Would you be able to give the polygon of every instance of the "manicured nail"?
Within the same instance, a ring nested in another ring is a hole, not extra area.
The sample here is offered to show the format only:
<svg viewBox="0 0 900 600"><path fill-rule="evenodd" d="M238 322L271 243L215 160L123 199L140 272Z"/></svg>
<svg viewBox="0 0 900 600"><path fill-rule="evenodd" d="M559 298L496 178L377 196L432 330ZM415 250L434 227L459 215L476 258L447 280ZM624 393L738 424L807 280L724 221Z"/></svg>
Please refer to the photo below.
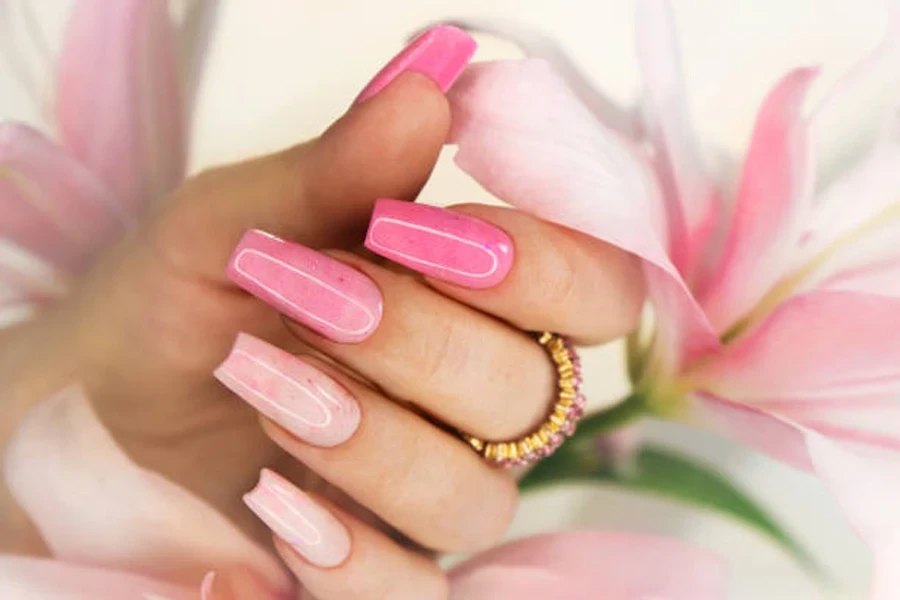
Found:
<svg viewBox="0 0 900 600"><path fill-rule="evenodd" d="M350 438L359 425L360 415L358 404L348 391L324 373L294 356L250 335L240 334L229 356L215 372L217 379L261 413L308 443L322 447L336 446Z"/></svg>
<svg viewBox="0 0 900 600"><path fill-rule="evenodd" d="M506 277L513 263L514 251L512 240L504 231L479 219L442 208L390 199L380 199L376 202L364 246L373 252L426 275L469 288L486 288L497 285Z"/></svg>
<svg viewBox="0 0 900 600"><path fill-rule="evenodd" d="M419 36L385 66L379 72L362 91L355 102L361 103L375 95L403 73L408 72L420 73L432 79L442 91L447 91L459 76L472 58L477 47L475 40L461 29L447 25L440 25L428 30Z"/></svg>
<svg viewBox="0 0 900 600"><path fill-rule="evenodd" d="M361 342L374 332L382 316L383 300L379 289L370 279L358 271L332 258L298 244L291 243L257 230L250 230L242 237L229 262L228 273L233 282L298 322L339 343Z"/></svg>
<svg viewBox="0 0 900 600"><path fill-rule="evenodd" d="M325 568L338 566L349 556L351 543L349 533L343 524L328 511L281 477L264 468L256 488L243 497L248 507L282 539L293 547L302 556L314 565Z"/></svg>

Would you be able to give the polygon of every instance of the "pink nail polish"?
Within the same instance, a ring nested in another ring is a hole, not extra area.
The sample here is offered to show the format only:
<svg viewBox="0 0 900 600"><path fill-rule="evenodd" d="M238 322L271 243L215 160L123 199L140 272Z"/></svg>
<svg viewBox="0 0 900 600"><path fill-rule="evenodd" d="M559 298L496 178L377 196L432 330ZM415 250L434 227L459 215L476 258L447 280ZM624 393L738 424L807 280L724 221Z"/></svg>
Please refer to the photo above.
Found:
<svg viewBox="0 0 900 600"><path fill-rule="evenodd" d="M429 276L469 288L487 288L497 285L506 277L513 263L514 252L512 240L505 232L481 220L442 208L389 199L379 199L376 203L364 245L373 252Z"/></svg>
<svg viewBox="0 0 900 600"><path fill-rule="evenodd" d="M325 568L338 566L346 560L350 553L351 543L348 531L338 519L308 496L274 472L264 469L256 488L243 497L248 507L282 539L293 547L301 555L314 565Z"/></svg>
<svg viewBox="0 0 900 600"><path fill-rule="evenodd" d="M228 273L232 281L288 316L336 342L352 343L364 340L375 330L381 318L383 305L382 296L377 286L362 273L332 258L303 246L286 241L257 230L250 230L242 238L230 259Z"/></svg>
<svg viewBox="0 0 900 600"><path fill-rule="evenodd" d="M308 443L322 447L332 447L342 443L351 437L359 425L360 415L358 404L348 391L327 375L296 357L250 335L240 334L229 356L215 372L217 379L261 413Z"/></svg>
<svg viewBox="0 0 900 600"><path fill-rule="evenodd" d="M404 72L418 72L432 79L442 91L447 91L462 72L473 56L477 47L475 40L461 29L447 25L439 25L424 32L388 63L371 81L358 96L355 102L361 103L375 95Z"/></svg>

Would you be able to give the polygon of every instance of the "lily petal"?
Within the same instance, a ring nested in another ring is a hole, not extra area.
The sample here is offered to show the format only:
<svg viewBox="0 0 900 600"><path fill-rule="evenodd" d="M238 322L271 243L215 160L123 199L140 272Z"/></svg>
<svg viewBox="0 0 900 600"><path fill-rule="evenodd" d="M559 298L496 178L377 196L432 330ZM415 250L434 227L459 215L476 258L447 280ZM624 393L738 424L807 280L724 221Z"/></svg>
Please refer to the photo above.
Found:
<svg viewBox="0 0 900 600"><path fill-rule="evenodd" d="M40 304L59 297L67 290L68 280L63 273L45 261L15 245L0 238L0 307L17 306L23 304Z"/></svg>
<svg viewBox="0 0 900 600"><path fill-rule="evenodd" d="M635 598L664 598L668 600L709 600L725 598L727 573L724 563L711 553L676 541L639 534L607 532L572 532L537 536L514 542L479 555L450 572L451 598L462 600L536 600L549 597L559 597L571 600L596 600L600 589L604 600L631 600Z"/></svg>
<svg viewBox="0 0 900 600"><path fill-rule="evenodd" d="M894 120L900 100L900 83L896 77L900 69L900 0L887 0L887 14L884 19L885 28L883 36L863 58L842 75L814 109L810 117L812 132L816 145L820 172L827 175L866 151L877 141L886 124Z"/></svg>
<svg viewBox="0 0 900 600"><path fill-rule="evenodd" d="M5 600L81 600L88 598L95 600L121 600L128 597L137 600L194 600L198 598L197 590L180 587L173 584L129 573L74 565L59 561L0 554L0 586Z"/></svg>
<svg viewBox="0 0 900 600"><path fill-rule="evenodd" d="M865 454L850 449L813 432L806 432L807 444L819 476L831 490L844 510L857 533L871 548L874 559L873 579L868 597L872 600L891 600L900 597L900 571L896 568L900 561L900 521L897 508L900 503L900 454L891 453Z"/></svg>
<svg viewBox="0 0 900 600"><path fill-rule="evenodd" d="M58 146L30 127L14 123L0 124L0 237L38 256L64 271L80 272L90 263L96 253L124 229L125 223L121 210L95 176Z"/></svg>
<svg viewBox="0 0 900 600"><path fill-rule="evenodd" d="M752 405L734 402L707 392L697 392L691 395L695 408L689 418L698 425L741 443L761 453L804 471L813 471L813 466L806 447L804 438L795 425Z"/></svg>
<svg viewBox="0 0 900 600"><path fill-rule="evenodd" d="M10 442L5 455L5 476L10 492L34 522L54 556L63 560L96 566L130 570L169 580L198 581L210 568L245 566L255 570L277 589L290 589L290 581L272 556L246 537L214 509L196 497L157 474L140 468L127 457L100 423L80 389L73 386L37 406L24 420Z"/></svg>
<svg viewBox="0 0 900 600"><path fill-rule="evenodd" d="M720 217L721 203L715 184L708 175L701 159L700 147L695 135L689 116L680 61L680 56L671 4L668 0L640 0L637 5L637 53L645 87L645 128L657 151L655 160L669 211L671 254L673 262L689 280L697 269Z"/></svg>
<svg viewBox="0 0 900 600"><path fill-rule="evenodd" d="M646 261L648 286L657 311L657 318L669 361L676 364L719 347L718 339L667 254L666 216L652 173L635 148L598 122L548 63L538 60L480 63L469 68L450 92L454 127L450 138L460 146L455 162L495 196L540 217L586 233L637 255Z"/></svg>
<svg viewBox="0 0 900 600"><path fill-rule="evenodd" d="M732 223L722 260L707 288L701 291L700 299L713 325L721 332L725 332L748 313L782 275L789 265L789 258L799 239L802 226L809 211L811 194L812 160L807 121L802 116L803 103L807 91L817 74L817 69L797 69L781 80L765 99L758 116L744 166Z"/></svg>
<svg viewBox="0 0 900 600"><path fill-rule="evenodd" d="M628 138L638 138L641 131L641 124L634 112L624 109L598 90L557 40L540 31L529 28L519 23L475 18L458 21L451 23L471 32L491 34L515 42L529 58L541 59L551 63L573 92L604 126Z"/></svg>
<svg viewBox="0 0 900 600"><path fill-rule="evenodd" d="M900 300L891 297L853 292L824 290L794 297L783 304L753 331L728 346L710 361L695 368L686 375L692 385L737 402L751 404L758 409L841 438L882 447L900 447L900 404L896 399L900 393L900 337L886 333L900 329ZM860 414L852 420L841 419L854 407Z"/></svg>
<svg viewBox="0 0 900 600"><path fill-rule="evenodd" d="M174 188L184 176L186 147L173 26L168 13L168 3L144 0L123 0L111 3L104 0L77 0L61 56L56 103L57 119L63 144L111 189L116 199L132 214L140 214L149 204Z"/></svg>

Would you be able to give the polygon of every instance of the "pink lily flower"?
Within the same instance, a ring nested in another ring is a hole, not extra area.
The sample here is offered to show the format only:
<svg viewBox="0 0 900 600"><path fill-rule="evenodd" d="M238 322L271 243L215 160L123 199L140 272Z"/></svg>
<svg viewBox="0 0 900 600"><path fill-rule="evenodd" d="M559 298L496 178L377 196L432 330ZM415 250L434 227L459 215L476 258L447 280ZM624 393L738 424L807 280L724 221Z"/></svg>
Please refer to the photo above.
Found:
<svg viewBox="0 0 900 600"><path fill-rule="evenodd" d="M27 125L14 123L0 124L0 320L7 323L28 315L30 310L64 293L72 276L88 267L102 249L120 236L152 202L177 186L183 177L186 163L186 139L183 122L185 112L175 53L175 26L169 16L167 3L135 0L110 3L99 0L76 1L61 56L55 100L59 144Z"/></svg>
<svg viewBox="0 0 900 600"><path fill-rule="evenodd" d="M6 452L4 474L7 486L41 533L55 561L0 555L0 587L14 599L141 598L148 600L256 600L293 598L293 585L273 556L247 538L213 508L173 483L132 463L104 428L79 388L68 388L39 405L16 432ZM675 541L643 535L599 532L573 532L531 538L479 555L451 572L452 598L462 600L531 600L550 596L578 600L593 600L599 588L609 600L658 597L670 600L724 600L727 571L721 560L707 552ZM646 569L649 560L657 567Z"/></svg>
<svg viewBox="0 0 900 600"><path fill-rule="evenodd" d="M900 574L887 566L900 563L900 525L896 510L872 490L883 488L896 500L900 455L900 244L900 143L893 126L887 127L868 154L822 191L817 190L814 149L827 120L863 85L900 63L900 7L893 7L887 35L878 48L840 81L820 105L806 112L804 99L819 70L801 67L778 81L761 105L732 203L725 189L703 166L698 144L689 122L670 7L665 0L639 0L637 21L638 59L646 87L640 111L611 110L609 101L584 103L592 98L570 69L557 71L547 61L535 59L474 65L452 91L456 163L497 197L549 220L590 234L642 257L653 315L630 341L634 384L647 412L712 427L792 465L817 472L834 490L856 528L874 549L878 568L872 598L900 598ZM522 45L548 56L550 47L527 37Z"/></svg>

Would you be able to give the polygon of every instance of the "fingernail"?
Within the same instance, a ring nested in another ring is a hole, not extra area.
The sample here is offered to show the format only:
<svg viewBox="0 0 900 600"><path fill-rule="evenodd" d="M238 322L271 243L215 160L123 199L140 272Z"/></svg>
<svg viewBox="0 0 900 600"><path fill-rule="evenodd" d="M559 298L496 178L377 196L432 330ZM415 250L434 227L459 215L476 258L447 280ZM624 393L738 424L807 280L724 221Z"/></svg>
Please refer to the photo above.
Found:
<svg viewBox="0 0 900 600"><path fill-rule="evenodd" d="M328 511L274 472L264 469L256 488L244 496L244 501L253 512L282 539L289 544L302 556L314 565L325 568L338 566L349 557L351 543L349 534L344 525Z"/></svg>
<svg viewBox="0 0 900 600"><path fill-rule="evenodd" d="M406 72L415 72L423 74L433 80L442 91L447 91L459 76L474 55L477 45L474 39L459 28L447 25L440 25L430 29L419 36L385 66L378 73L362 91L354 102L360 103L374 96L400 75Z"/></svg>
<svg viewBox="0 0 900 600"><path fill-rule="evenodd" d="M242 237L229 262L228 273L233 282L298 322L339 343L360 342L373 333L381 319L383 302L380 290L370 279L358 271L332 258L303 246L286 241L257 230L250 230Z"/></svg>
<svg viewBox="0 0 900 600"><path fill-rule="evenodd" d="M497 285L506 277L513 263L514 252L512 239L500 229L479 219L442 208L389 199L378 199L375 205L364 245L373 252L428 276L469 288L487 288Z"/></svg>
<svg viewBox="0 0 900 600"><path fill-rule="evenodd" d="M359 405L348 391L324 373L294 356L250 335L240 333L229 356L215 372L217 379L261 413L306 442L321 447L333 447L349 439L358 427L360 419Z"/></svg>

